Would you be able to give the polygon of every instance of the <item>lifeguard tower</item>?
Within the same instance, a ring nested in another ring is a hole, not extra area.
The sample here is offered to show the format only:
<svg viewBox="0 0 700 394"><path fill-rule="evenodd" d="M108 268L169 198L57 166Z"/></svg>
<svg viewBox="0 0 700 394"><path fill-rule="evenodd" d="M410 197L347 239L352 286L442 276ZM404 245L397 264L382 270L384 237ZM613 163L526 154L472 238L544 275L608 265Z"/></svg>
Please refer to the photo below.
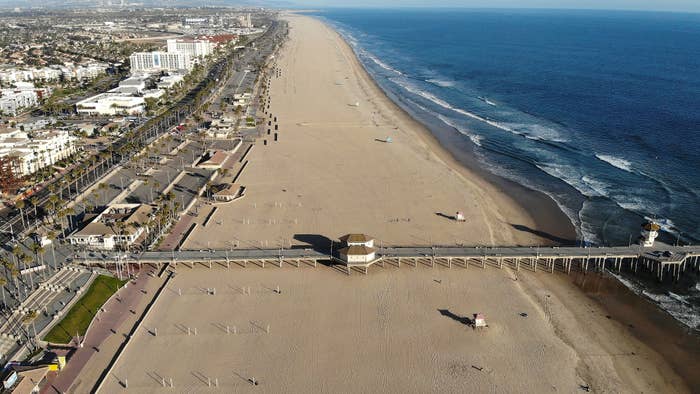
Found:
<svg viewBox="0 0 700 394"><path fill-rule="evenodd" d="M473 328L475 329L479 329L488 327L484 314L480 313L475 313L473 316Z"/></svg>
<svg viewBox="0 0 700 394"><path fill-rule="evenodd" d="M658 232L660 229L659 225L653 221L649 221L642 225L641 236L640 241L643 247L653 247L655 240L658 236Z"/></svg>

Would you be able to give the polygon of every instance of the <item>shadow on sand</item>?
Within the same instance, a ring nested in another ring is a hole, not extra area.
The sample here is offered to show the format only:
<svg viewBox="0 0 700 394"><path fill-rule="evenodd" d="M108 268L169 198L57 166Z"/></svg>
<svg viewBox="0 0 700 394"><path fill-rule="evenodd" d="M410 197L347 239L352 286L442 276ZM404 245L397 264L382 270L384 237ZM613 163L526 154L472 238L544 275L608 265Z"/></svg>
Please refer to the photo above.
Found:
<svg viewBox="0 0 700 394"><path fill-rule="evenodd" d="M307 244L309 246L301 245L296 245L292 246L292 249L302 249L310 247L315 251L320 253L324 253L328 254L331 249L331 244L334 251L339 247L338 243L322 235L314 234L295 234L293 238L297 241Z"/></svg>
<svg viewBox="0 0 700 394"><path fill-rule="evenodd" d="M513 224L509 224L515 229L522 232L526 232L537 236L551 241L563 246L573 246L577 245L577 241L565 238L559 237L549 233L542 231L533 229L527 226L518 224Z"/></svg>
<svg viewBox="0 0 700 394"><path fill-rule="evenodd" d="M473 326L474 322L471 318L467 317L460 316L453 313L447 309L438 309L439 313L444 316L451 318L451 319L456 321L467 326Z"/></svg>

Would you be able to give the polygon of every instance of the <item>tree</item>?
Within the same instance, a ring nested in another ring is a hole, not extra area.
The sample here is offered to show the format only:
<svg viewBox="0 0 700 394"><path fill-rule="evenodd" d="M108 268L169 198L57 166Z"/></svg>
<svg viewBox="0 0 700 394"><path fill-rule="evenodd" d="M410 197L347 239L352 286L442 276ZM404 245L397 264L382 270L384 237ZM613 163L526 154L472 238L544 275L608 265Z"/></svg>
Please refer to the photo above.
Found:
<svg viewBox="0 0 700 394"><path fill-rule="evenodd" d="M14 156L5 156L0 158L0 190L7 191L14 193L18 189L22 182L21 177L17 173L17 169L19 166L19 159Z"/></svg>
<svg viewBox="0 0 700 394"><path fill-rule="evenodd" d="M106 195L107 184L103 182L101 182L98 186L98 191L99 189L102 195L102 200L103 204L107 204L106 203L105 199Z"/></svg>
<svg viewBox="0 0 700 394"><path fill-rule="evenodd" d="M30 198L30 202L33 206L34 207L35 219L38 219L38 212L37 208L39 204L39 200L38 197L34 196Z"/></svg>
<svg viewBox="0 0 700 394"><path fill-rule="evenodd" d="M6 307L5 292L5 286L7 283L7 279L6 281L5 277L0 277L0 290L2 294L3 309L4 308Z"/></svg>
<svg viewBox="0 0 700 394"><path fill-rule="evenodd" d="M24 212L23 210L25 206L25 204L24 200L18 200L15 204L16 207L20 210L20 214L23 227L24 228L26 228L27 227L24 219Z"/></svg>
<svg viewBox="0 0 700 394"><path fill-rule="evenodd" d="M49 231L51 232L48 232L47 237L51 242L51 247L52 259L54 263L54 270L56 271L58 270L54 247L54 243L57 238L57 233L53 231Z"/></svg>

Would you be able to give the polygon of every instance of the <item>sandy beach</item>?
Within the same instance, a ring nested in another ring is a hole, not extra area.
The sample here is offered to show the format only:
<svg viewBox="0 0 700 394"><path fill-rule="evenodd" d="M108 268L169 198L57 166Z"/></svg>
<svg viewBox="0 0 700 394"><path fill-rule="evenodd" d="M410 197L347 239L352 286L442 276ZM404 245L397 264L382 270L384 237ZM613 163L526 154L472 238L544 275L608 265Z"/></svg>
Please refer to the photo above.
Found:
<svg viewBox="0 0 700 394"><path fill-rule="evenodd" d="M582 291L563 276L490 269L397 268L389 266L371 268L369 274L348 276L328 268L181 268L105 384L104 392L120 392L125 378L132 392L166 391L172 378L175 390L195 391L334 392L581 392L588 387L593 392L690 392L693 351L670 354L655 343L679 347L664 337L663 313L633 303L618 293ZM303 244L319 246L346 233L364 231L385 245L544 245L575 237L573 228L551 200L503 181L495 180L455 159L429 132L387 98L363 69L348 46L337 33L316 19L289 13L290 38L271 66L269 134L255 144L239 183L247 187L244 199L219 205L205 228L198 225L182 248L276 247ZM467 324L476 312L485 312L490 328L474 332ZM464 211L466 223L449 219L456 211ZM201 225L208 215L208 207L194 221Z"/></svg>
<svg viewBox="0 0 700 394"><path fill-rule="evenodd" d="M308 243L319 236L333 239L348 232L363 232L371 234L386 245L507 245L542 245L552 243L552 238L574 238L573 227L553 203L540 198L526 207L509 196L515 192L493 184L455 161L437 142L426 129L398 107L378 88L358 62L352 51L337 33L319 21L305 16L287 15L291 27L290 38L272 65L279 73L271 73L269 116L264 124L272 129L266 144L259 140L249 157L250 161L238 182L246 187L246 198L220 206L211 221L217 225L195 230L183 247L194 249L209 247L277 247ZM449 219L458 211L463 211L467 222L459 223ZM548 221L546 226L532 218L532 210ZM273 133L278 133L278 141L274 141ZM381 142L390 137L391 143Z"/></svg>
<svg viewBox="0 0 700 394"><path fill-rule="evenodd" d="M120 382L128 381L129 392L170 391L170 378L176 391L197 392L415 392L583 392L581 387L589 386L593 392L686 392L690 391L657 353L628 334L623 326L606 318L598 306L579 292L573 305L561 288L541 281L541 276L521 273L517 281L509 270L484 269L374 268L369 275L347 276L327 267L277 268L187 268L182 266L161 297L154 312L146 319L103 386L102 393L123 392ZM474 330L466 324L475 312L485 312L489 328ZM257 379L259 386L254 386L249 379Z"/></svg>

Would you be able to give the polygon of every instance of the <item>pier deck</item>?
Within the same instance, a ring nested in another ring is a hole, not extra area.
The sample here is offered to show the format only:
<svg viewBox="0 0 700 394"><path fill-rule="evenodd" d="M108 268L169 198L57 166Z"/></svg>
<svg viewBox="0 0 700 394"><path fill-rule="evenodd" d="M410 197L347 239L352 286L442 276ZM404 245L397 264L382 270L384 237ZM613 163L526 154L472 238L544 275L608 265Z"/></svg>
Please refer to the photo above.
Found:
<svg viewBox="0 0 700 394"><path fill-rule="evenodd" d="M500 268L505 266L518 270L522 268L534 271L542 270L552 272L556 270L568 273L574 268L583 272L600 271L609 268L619 271L626 267L635 272L640 268L654 272L660 281L668 273L676 280L689 268L700 269L700 246L673 246L661 244L654 248L643 248L639 246L625 247L425 247L385 247L378 250L378 259L372 263L361 265L354 264L353 267L363 268L366 273L370 265L387 263L413 265L424 264L430 266L441 265L450 267L454 264L462 267L491 265ZM93 253L75 261L89 265L97 265L131 263L160 265L165 264L202 264L206 265L219 264L237 264L244 267L251 263L261 266L272 265L280 267L285 263L298 267L305 261L315 266L319 261L339 261L327 252L309 248L293 248L289 249L252 249L159 251L146 252L139 255L130 255L115 253Z"/></svg>

